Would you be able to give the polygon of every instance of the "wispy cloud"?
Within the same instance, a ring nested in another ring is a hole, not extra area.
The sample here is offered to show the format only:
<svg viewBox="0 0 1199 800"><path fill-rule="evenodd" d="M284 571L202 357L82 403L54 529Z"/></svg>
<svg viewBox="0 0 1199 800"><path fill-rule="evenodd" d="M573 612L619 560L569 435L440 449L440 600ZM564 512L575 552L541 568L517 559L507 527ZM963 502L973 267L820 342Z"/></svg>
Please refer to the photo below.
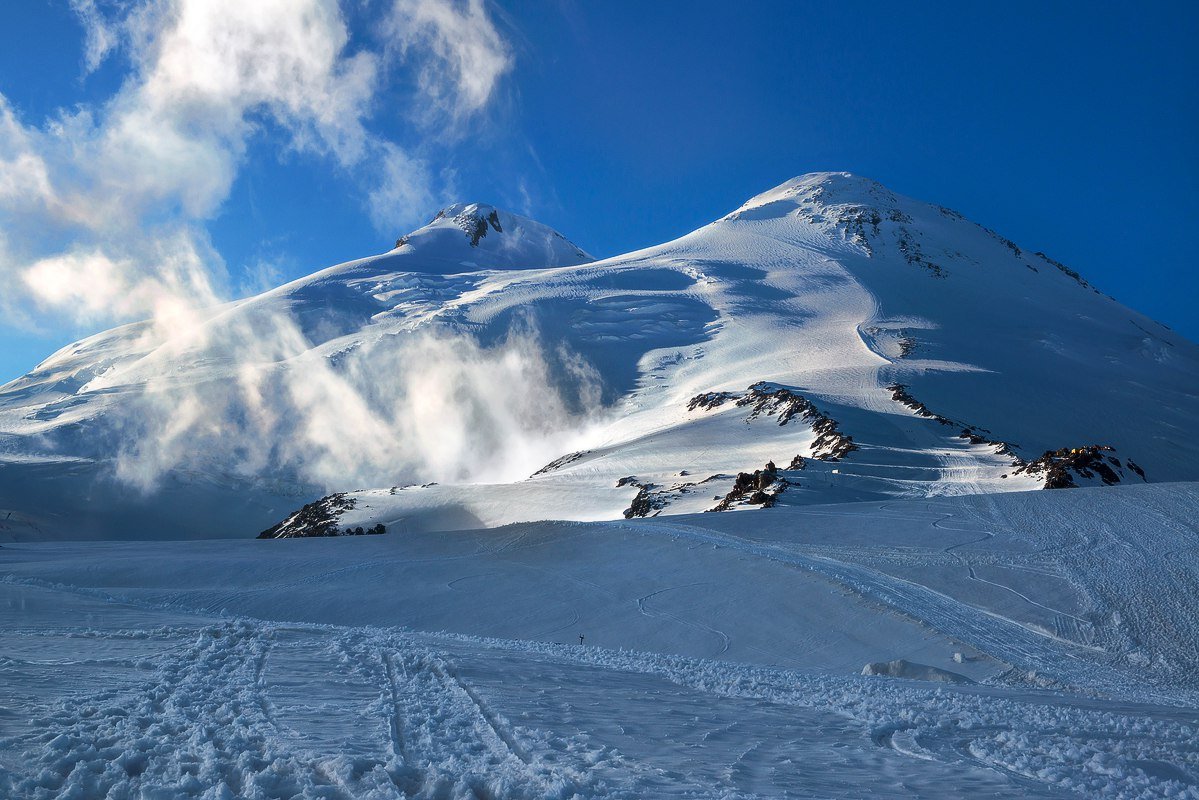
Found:
<svg viewBox="0 0 1199 800"><path fill-rule="evenodd" d="M79 18L85 29L84 65L86 74L94 72L111 52L116 48L119 36L118 26L109 19L95 0L70 0L71 7Z"/></svg>
<svg viewBox="0 0 1199 800"><path fill-rule="evenodd" d="M385 26L393 51L400 57L415 63L422 92L428 99L426 121L432 123L457 122L482 110L492 98L501 79L514 66L511 48L492 21L481 0L395 0Z"/></svg>

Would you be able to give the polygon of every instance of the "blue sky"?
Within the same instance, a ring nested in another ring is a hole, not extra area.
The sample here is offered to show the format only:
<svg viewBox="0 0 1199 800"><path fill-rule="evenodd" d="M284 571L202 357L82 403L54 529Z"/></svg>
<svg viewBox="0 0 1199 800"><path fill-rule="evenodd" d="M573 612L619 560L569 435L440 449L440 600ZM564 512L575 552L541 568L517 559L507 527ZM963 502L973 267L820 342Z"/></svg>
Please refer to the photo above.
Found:
<svg viewBox="0 0 1199 800"><path fill-rule="evenodd" d="M1030 248L1060 259L1117 299L1199 339L1199 282L1191 239L1199 211L1199 10L1195 3L1099 4L1083 17L1068 3L1006 4L963 10L951 4L821 4L609 3L400 0L227 3L218 22L251 6L266 39L229 33L203 16L218 0L28 1L0 7L0 96L0 294L0 381L17 376L74 338L150 313L165 291L223 300L335 263L381 250L451 200L482 200L539 218L600 257L664 241L711 221L765 189L803 172L843 169L872 177L901 193L952 207ZM280 71L298 80L214 84L200 61L218 65L243 58L251 78ZM313 23L293 30L285 16L302 13Z"/></svg>

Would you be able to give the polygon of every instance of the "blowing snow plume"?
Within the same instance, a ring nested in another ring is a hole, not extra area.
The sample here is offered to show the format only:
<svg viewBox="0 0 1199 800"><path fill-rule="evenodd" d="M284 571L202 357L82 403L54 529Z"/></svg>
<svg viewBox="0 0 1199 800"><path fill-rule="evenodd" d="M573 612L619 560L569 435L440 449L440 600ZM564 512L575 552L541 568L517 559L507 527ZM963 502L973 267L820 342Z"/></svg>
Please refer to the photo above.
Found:
<svg viewBox="0 0 1199 800"><path fill-rule="evenodd" d="M562 347L549 346L532 325L513 327L499 343L486 348L468 334L442 329L383 334L329 354L311 346L292 318L279 314L218 318L200 326L203 331L173 338L127 371L117 370L101 379L113 387L141 383L145 386L127 406L103 421L108 429L92 439L115 445L117 477L146 491L153 489L169 471L179 469L244 478L268 478L328 489L413 482L500 482L518 479L585 440L600 416L598 380L593 370ZM186 376L153 368L162 359L189 364Z"/></svg>

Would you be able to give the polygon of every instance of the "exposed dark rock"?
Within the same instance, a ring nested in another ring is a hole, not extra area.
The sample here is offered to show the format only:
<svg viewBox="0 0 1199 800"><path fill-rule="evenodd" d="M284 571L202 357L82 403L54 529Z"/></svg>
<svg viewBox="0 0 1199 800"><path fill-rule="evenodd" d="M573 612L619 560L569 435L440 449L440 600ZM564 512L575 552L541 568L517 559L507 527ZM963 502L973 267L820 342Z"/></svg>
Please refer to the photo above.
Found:
<svg viewBox="0 0 1199 800"><path fill-rule="evenodd" d="M852 438L840 432L836 421L826 416L822 416L812 422L812 428L818 435L812 446L814 458L827 461L838 461L846 456L851 452L858 450L858 446L853 442Z"/></svg>
<svg viewBox="0 0 1199 800"><path fill-rule="evenodd" d="M695 396L688 403L688 410L705 409L713 409L718 407L729 401L737 398L737 394L722 391L720 392L709 392Z"/></svg>
<svg viewBox="0 0 1199 800"><path fill-rule="evenodd" d="M777 416L779 426L784 426L798 415L802 420L814 412L819 414L811 402L801 395L786 388L764 382L752 384L737 401L738 406L752 405L751 413L747 419L752 420L760 416Z"/></svg>
<svg viewBox="0 0 1199 800"><path fill-rule="evenodd" d="M455 217L455 222L459 224L465 231L472 247L477 247L479 242L487 233L487 224L485 220L471 215L461 214Z"/></svg>
<svg viewBox="0 0 1199 800"><path fill-rule="evenodd" d="M1034 254L1047 263L1055 267L1063 273L1077 282L1085 288L1092 288L1088 282L1082 278L1080 274L1061 263L1049 257L1042 252L1038 251Z"/></svg>
<svg viewBox="0 0 1199 800"><path fill-rule="evenodd" d="M817 436L812 445L812 458L835 462L858 448L851 436L844 434L838 430L838 423L819 409L805 397L789 389L765 382L759 382L749 387L745 394L736 401L738 406L752 405L752 410L747 420L752 420L760 416L777 416L779 425L783 426L797 416L810 425Z"/></svg>
<svg viewBox="0 0 1199 800"><path fill-rule="evenodd" d="M1089 479L1098 478L1105 485L1113 485L1121 482L1123 475L1119 459L1114 456L1114 448L1106 445L1090 445L1082 447L1063 448L1053 451L1047 451L1041 456L1018 468L1013 472L1045 477L1044 489L1073 488L1077 486L1076 477ZM1138 467L1134 469L1132 462L1128 462L1130 468L1145 480L1144 472Z"/></svg>
<svg viewBox="0 0 1199 800"><path fill-rule="evenodd" d="M630 506L622 513L627 520L636 517L654 516L684 495L691 493L699 484L695 482L685 482L665 487L639 480L636 476L626 476L617 481L617 487L634 486L639 489ZM728 476L713 476L698 483L705 483L715 478Z"/></svg>
<svg viewBox="0 0 1199 800"><path fill-rule="evenodd" d="M624 510L623 515L627 520L637 517L645 517L666 506L664 501L654 495L655 484L638 480L635 476L626 476L617 481L617 487L632 486L638 487L639 491L628 508Z"/></svg>
<svg viewBox="0 0 1199 800"><path fill-rule="evenodd" d="M503 232L497 211L493 209L486 217L480 215L476 206L476 211L470 213L465 209L454 216L453 221L467 236L472 247L476 247L481 239L487 235L489 226L497 232ZM446 217L446 209L442 209L434 218L434 221Z"/></svg>
<svg viewBox="0 0 1199 800"><path fill-rule="evenodd" d="M987 234L1007 247L1018 258L1022 257L1023 251L1015 243L991 229L976 223L974 224Z"/></svg>
<svg viewBox="0 0 1199 800"><path fill-rule="evenodd" d="M1147 330L1132 319L1130 323L1139 330L1154 340L1170 347L1176 346L1171 342ZM1158 323L1162 327L1169 331L1167 327Z"/></svg>
<svg viewBox="0 0 1199 800"><path fill-rule="evenodd" d="M924 403L916 399L910 392L907 386L903 384L893 383L886 388L892 392L892 399L913 410L917 415L935 420L944 425L953 425L952 421L931 411Z"/></svg>
<svg viewBox="0 0 1199 800"><path fill-rule="evenodd" d="M592 451L579 451L564 455L544 466L533 473L531 477L555 471L582 458Z"/></svg>
<svg viewBox="0 0 1199 800"><path fill-rule="evenodd" d="M708 511L718 512L727 510L738 504L759 505L765 508L772 507L777 501L777 496L791 483L779 475L776 465L771 461L766 464L764 468L751 473L741 472L735 478L732 490L715 506Z"/></svg>
<svg viewBox="0 0 1199 800"><path fill-rule="evenodd" d="M762 416L777 416L779 426L784 426L797 416L810 424L817 437L812 446L813 458L834 461L857 449L851 437L839 431L837 422L821 411L808 399L790 389L765 382L759 382L749 387L744 393L723 392L709 392L695 396L688 403L688 410L716 408L734 399L737 406L752 406L747 422Z"/></svg>
<svg viewBox="0 0 1199 800"><path fill-rule="evenodd" d="M947 271L939 265L927 258L923 253L918 243L912 236L908 229L901 227L897 237L897 245L901 253L909 264L916 265L928 270L935 277L942 278L948 275Z"/></svg>
<svg viewBox="0 0 1199 800"><path fill-rule="evenodd" d="M967 439L973 444L984 444L994 447L997 454L1003 455L1009 458L1013 466L1021 466L1026 462L1014 449L1016 445L989 437L980 435L971 428L965 428L958 437Z"/></svg>
<svg viewBox="0 0 1199 800"><path fill-rule="evenodd" d="M788 469L793 471L802 470L806 467L806 461L802 455L796 455L789 464Z"/></svg>
<svg viewBox="0 0 1199 800"><path fill-rule="evenodd" d="M913 410L917 415L934 420L943 425L949 426L961 424L934 412L912 395L906 385L895 383L887 387L892 393L892 399ZM1023 460L1016 452L1010 443L985 436L976 431L990 432L984 429L966 425L958 437L976 445L980 444L993 446L998 454L1004 455L1011 459L1014 467L1024 464Z"/></svg>
<svg viewBox="0 0 1199 800"><path fill-rule="evenodd" d="M627 520L636 517L647 517L654 509L651 501L651 497L647 486L641 486L637 494L634 498L629 508L624 511L623 515Z"/></svg>
<svg viewBox="0 0 1199 800"><path fill-rule="evenodd" d="M361 526L354 528L346 528L344 532L340 535L348 536L375 535L380 535L386 532L386 528L384 524L380 523L366 530Z"/></svg>
<svg viewBox="0 0 1199 800"><path fill-rule="evenodd" d="M863 247L869 254L873 255L873 249L870 244L866 229L867 224L871 227L873 236L877 238L880 232L879 226L883 219L878 209L864 206L850 206L840 213L837 218L837 222L850 236L853 241Z"/></svg>
<svg viewBox="0 0 1199 800"><path fill-rule="evenodd" d="M259 534L257 538L266 539L317 537L329 537L343 535L338 525L341 515L355 507L357 501L343 493L337 493L305 505L282 521Z"/></svg>

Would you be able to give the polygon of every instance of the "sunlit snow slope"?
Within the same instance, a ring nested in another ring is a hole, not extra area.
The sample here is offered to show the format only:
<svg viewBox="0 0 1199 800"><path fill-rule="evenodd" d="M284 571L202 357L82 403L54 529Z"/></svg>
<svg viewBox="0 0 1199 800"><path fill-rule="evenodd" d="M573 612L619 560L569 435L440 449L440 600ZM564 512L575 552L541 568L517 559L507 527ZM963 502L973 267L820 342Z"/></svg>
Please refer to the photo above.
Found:
<svg viewBox="0 0 1199 800"><path fill-rule="evenodd" d="M799 177L752 199L728 216L672 242L597 262L547 227L485 206L452 206L383 256L342 264L249 300L201 313L182 342L145 324L115 329L66 348L0 391L0 502L8 538L246 536L285 520L273 535L307 534L383 523L391 530L470 528L550 518L580 520L1032 489L1049 486L1199 480L1199 346L1098 292L1072 270L942 208L905 198L869 180L841 172ZM293 516L307 500L351 490Z"/></svg>

